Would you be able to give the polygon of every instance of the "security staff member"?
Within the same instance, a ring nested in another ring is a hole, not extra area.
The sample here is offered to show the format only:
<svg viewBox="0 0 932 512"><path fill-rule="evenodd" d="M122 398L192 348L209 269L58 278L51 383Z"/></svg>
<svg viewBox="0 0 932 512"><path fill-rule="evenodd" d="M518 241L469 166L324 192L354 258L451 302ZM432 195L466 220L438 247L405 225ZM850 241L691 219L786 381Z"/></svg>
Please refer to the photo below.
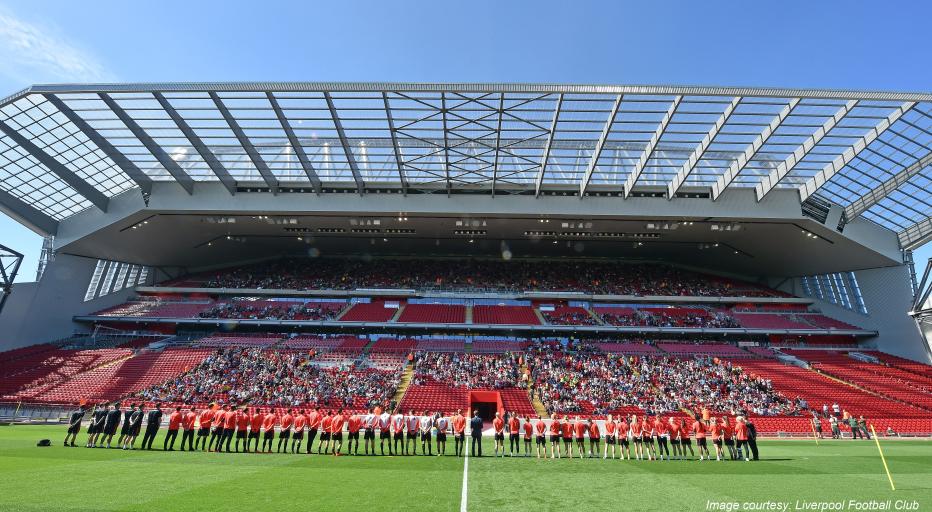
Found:
<svg viewBox="0 0 932 512"><path fill-rule="evenodd" d="M155 408L149 410L146 419L147 425L142 444L142 448L148 450L152 450L152 444L160 427L163 414L159 403L156 403Z"/></svg>
<svg viewBox="0 0 932 512"><path fill-rule="evenodd" d="M475 457L482 457L482 436L483 420L479 415L479 411L475 409L474 415L470 422L471 434L471 455Z"/></svg>

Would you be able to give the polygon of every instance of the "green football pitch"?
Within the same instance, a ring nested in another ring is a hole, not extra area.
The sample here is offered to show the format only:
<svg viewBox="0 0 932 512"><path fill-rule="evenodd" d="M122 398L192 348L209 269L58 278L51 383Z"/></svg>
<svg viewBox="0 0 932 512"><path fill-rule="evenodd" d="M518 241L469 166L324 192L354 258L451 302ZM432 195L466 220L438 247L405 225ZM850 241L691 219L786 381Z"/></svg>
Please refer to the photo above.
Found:
<svg viewBox="0 0 932 512"><path fill-rule="evenodd" d="M197 453L67 448L61 446L64 428L41 426L0 426L0 510L33 511L121 510L206 511L247 510L401 510L462 510L464 494L468 511L616 510L778 510L783 503L792 511L813 502L837 510L862 510L848 500L890 505L890 510L932 510L932 441L881 441L897 488L892 492L873 441L803 441L761 440L761 462L652 462L564 459L560 460L469 458L466 472L462 457L375 457ZM51 438L53 447L36 447L37 439ZM491 439L486 439L485 454L491 453ZM153 446L161 446L161 435Z"/></svg>

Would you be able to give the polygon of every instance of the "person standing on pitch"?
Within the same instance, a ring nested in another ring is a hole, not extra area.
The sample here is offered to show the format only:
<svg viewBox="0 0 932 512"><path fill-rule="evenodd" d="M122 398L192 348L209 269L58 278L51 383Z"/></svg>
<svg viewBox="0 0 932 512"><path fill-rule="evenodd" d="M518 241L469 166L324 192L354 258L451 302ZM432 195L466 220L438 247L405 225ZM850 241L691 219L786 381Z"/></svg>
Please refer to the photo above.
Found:
<svg viewBox="0 0 932 512"><path fill-rule="evenodd" d="M301 447L304 437L304 432L307 421L304 411L298 410L294 420L291 437L292 442L291 449L291 454L301 454Z"/></svg>
<svg viewBox="0 0 932 512"><path fill-rule="evenodd" d="M104 428L104 436L101 440L100 445L102 448L105 439L108 448L111 448L112 438L116 433L119 426L122 414L120 410L120 404L118 401L117 403L110 405L105 417Z"/></svg>
<svg viewBox="0 0 932 512"><path fill-rule="evenodd" d="M213 430L212 430L208 445L208 451L219 451L220 442L222 442L224 429L224 410L218 405L214 407L213 422Z"/></svg>
<svg viewBox="0 0 932 512"><path fill-rule="evenodd" d="M538 460L542 457L541 453L543 450L543 459L547 457L546 439L547 431L547 426L543 418L538 418L534 426L536 437L536 450Z"/></svg>
<svg viewBox="0 0 932 512"><path fill-rule="evenodd" d="M198 450L205 451L207 447L207 443L213 418L213 410L209 407L202 411L198 419L199 427L195 442L195 449Z"/></svg>
<svg viewBox="0 0 932 512"><path fill-rule="evenodd" d="M445 456L445 451L447 432L448 432L450 423L448 418L441 413L438 413L435 422L436 432L437 430L436 439L438 456Z"/></svg>
<svg viewBox="0 0 932 512"><path fill-rule="evenodd" d="M483 422L479 414L478 410L474 410L474 415L470 422L471 436L471 455L475 457L482 457L482 434Z"/></svg>
<svg viewBox="0 0 932 512"><path fill-rule="evenodd" d="M86 448L96 448L96 441L99 434L102 433L106 411L101 403L95 406L95 407L92 413L91 420L87 430L88 438L86 444Z"/></svg>
<svg viewBox="0 0 932 512"><path fill-rule="evenodd" d="M130 418L134 411L137 405L133 404L125 411L122 423L120 429L120 435L118 439L118 444L121 448L124 446L125 442L129 429Z"/></svg>
<svg viewBox="0 0 932 512"><path fill-rule="evenodd" d="M235 434L236 426L236 414L228 404L223 416L223 441L225 445L225 449L227 453L231 453L230 444ZM217 452L221 451L219 446Z"/></svg>
<svg viewBox="0 0 932 512"><path fill-rule="evenodd" d="M514 412L508 413L509 452L509 456L514 457L516 453L520 454L520 420Z"/></svg>
<svg viewBox="0 0 932 512"><path fill-rule="evenodd" d="M262 446L262 451L265 453L271 453L275 435L275 425L277 418L276 414L274 413L274 409L270 408L268 412L264 416L262 420L263 439Z"/></svg>
<svg viewBox="0 0 932 512"><path fill-rule="evenodd" d="M394 455L390 431L391 416L387 410L378 414L378 421L380 445L380 450L382 455L385 456L385 444L387 440L389 451L389 455Z"/></svg>
<svg viewBox="0 0 932 512"><path fill-rule="evenodd" d="M318 434L321 424L322 418L319 407L316 407L312 410L310 410L307 416L307 424L308 430L306 451L307 455L312 453L312 446Z"/></svg>
<svg viewBox="0 0 932 512"><path fill-rule="evenodd" d="M405 455L409 453L408 447L411 446L410 455L417 455L417 449L416 451L419 435L419 418L413 410L409 410L409 414L406 418L406 424L407 434L405 446Z"/></svg>
<svg viewBox="0 0 932 512"><path fill-rule="evenodd" d="M177 436L178 430L181 424L182 419L181 408L176 406L176 410L169 415L169 420L168 431L164 440L163 441L163 451L174 451L173 447Z"/></svg>
<svg viewBox="0 0 932 512"><path fill-rule="evenodd" d="M240 450L240 440L243 444L243 451L248 453L248 436L249 418L246 408L238 409L235 413L235 420L237 429L236 434L235 450L238 454Z"/></svg>
<svg viewBox="0 0 932 512"><path fill-rule="evenodd" d="M197 414L193 406L188 412L183 415L182 422L182 427L183 431L181 443L181 451L185 451L185 442L188 442L188 451L194 451L194 445L195 423L197 418Z"/></svg>
<svg viewBox="0 0 932 512"><path fill-rule="evenodd" d="M358 455L359 433L362 423L361 418L359 414L352 414L349 418L347 422L348 436L347 434L348 441L347 454Z"/></svg>
<svg viewBox="0 0 932 512"><path fill-rule="evenodd" d="M735 449L739 460L743 457L745 461L749 461L750 459L749 447L747 443L748 435L748 429L743 416L738 416L736 419L736 423L734 429L734 435L736 443Z"/></svg>
<svg viewBox="0 0 932 512"><path fill-rule="evenodd" d="M588 422L589 448L589 458L598 458L600 450L600 439L601 435L599 427L597 423L589 419Z"/></svg>
<svg viewBox="0 0 932 512"><path fill-rule="evenodd" d="M616 425L611 414L608 414L605 423L605 429L606 429L603 459L607 459L609 448L611 445L612 459L615 460L615 448L616 442L615 435Z"/></svg>
<svg viewBox="0 0 932 512"><path fill-rule="evenodd" d="M250 428L247 440L246 451L248 452L250 448L252 444L254 453L258 453L261 434L261 429L265 416L261 408L257 408L249 418Z"/></svg>
<svg viewBox="0 0 932 512"><path fill-rule="evenodd" d="M369 408L363 418L362 422L364 430L363 436L364 444L364 455L370 455L370 446L371 448L371 455L375 455L375 427L377 420L372 408Z"/></svg>
<svg viewBox="0 0 932 512"><path fill-rule="evenodd" d="M129 450L135 450L134 444L140 432L143 416L142 406L140 404L138 407L134 407L132 414L129 419L129 424L127 436L124 440L122 448Z"/></svg>
<svg viewBox="0 0 932 512"><path fill-rule="evenodd" d="M528 415L525 415L522 427L524 435L524 457L530 457L531 448L533 432L533 426Z"/></svg>
<svg viewBox="0 0 932 512"><path fill-rule="evenodd" d="M293 410L289 409L281 418L279 435L277 447L277 453L281 453L283 444L287 454L291 430L293 424L294 418L292 414Z"/></svg>
<svg viewBox="0 0 932 512"><path fill-rule="evenodd" d="M85 415L85 409L83 405L71 412L69 420L69 426L65 438L63 446L68 446L74 447L77 434L80 432L81 424ZM69 444L69 436L71 439L71 443Z"/></svg>
<svg viewBox="0 0 932 512"><path fill-rule="evenodd" d="M331 453L335 456L341 455L343 444L343 433L345 422L345 417L343 409L338 409L337 413L332 417L330 427L331 433L332 449Z"/></svg>
<svg viewBox="0 0 932 512"><path fill-rule="evenodd" d="M433 427L433 418L429 415L429 411L424 410L419 420L420 438L421 439L422 455L432 455L432 440L431 431Z"/></svg>
<svg viewBox="0 0 932 512"><path fill-rule="evenodd" d="M396 414L392 415L391 426L393 436L394 450L395 454L402 454L406 452L404 436L405 418L399 409Z"/></svg>
<svg viewBox="0 0 932 512"><path fill-rule="evenodd" d="M455 452L457 457L464 455L465 441L465 430L466 420L462 413L461 409L458 409L451 421L454 438L455 448Z"/></svg>
<svg viewBox="0 0 932 512"><path fill-rule="evenodd" d="M751 459L754 461L758 461L759 459L758 449L756 441L757 435L757 431L753 421L747 420L746 424L748 431L748 445L750 449L752 455Z"/></svg>
<svg viewBox="0 0 932 512"><path fill-rule="evenodd" d="M501 417L500 412L496 412L495 417L492 422L494 433L494 456L499 457L499 450L501 450L501 456L504 457L504 421Z"/></svg>
<svg viewBox="0 0 932 512"><path fill-rule="evenodd" d="M152 444L156 436L161 424L163 414L159 403L157 402L154 409L149 410L146 416L146 429L142 443L142 448L148 450L152 450Z"/></svg>

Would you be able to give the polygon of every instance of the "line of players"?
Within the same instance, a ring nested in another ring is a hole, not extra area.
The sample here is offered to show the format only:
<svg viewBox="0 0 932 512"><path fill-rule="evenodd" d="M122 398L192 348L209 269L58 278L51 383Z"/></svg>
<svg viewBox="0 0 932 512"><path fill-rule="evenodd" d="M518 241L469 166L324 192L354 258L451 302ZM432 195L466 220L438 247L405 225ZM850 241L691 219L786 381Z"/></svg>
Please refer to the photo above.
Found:
<svg viewBox="0 0 932 512"><path fill-rule="evenodd" d="M399 455L416 455L419 442L422 455L433 455L435 442L438 456L446 455L446 435L453 435L455 456L464 456L467 422L472 440L471 456L482 457L482 422L477 410L469 422L460 410L450 417L437 413L392 414L379 408L371 409L365 414L346 414L343 410L289 409L282 415L259 408L251 414L245 409L215 406L199 411L192 407L176 409L168 415L168 429L162 449L173 452L179 429L182 433L180 450L193 451L260 452L271 453L274 445L277 453L301 453L306 434L305 454L314 453L313 444L317 441L316 454L343 454L344 429L347 436L347 455L358 455L360 433L364 441L364 455L376 455L376 430L381 455ZM624 460L695 460L692 438L696 438L699 460L712 460L706 439L711 439L716 460L757 460L756 428L742 416L737 416L733 424L725 417L692 420L689 425L686 418L636 417L606 417L604 422L556 417L552 420L532 419L525 415L497 413L492 422L495 456L505 456L504 439L509 437L509 456L532 456L532 442L536 443L536 458L547 458L549 442L549 458L574 457L574 451L579 458L617 458ZM146 429L141 448L150 450L162 422L163 411L158 403L144 415L141 407L134 404L125 412L118 444L123 450L133 450L145 415ZM100 406L92 413L86 448L110 447L120 421L121 412L118 403L107 408ZM85 413L83 406L71 414L65 446L73 446Z"/></svg>

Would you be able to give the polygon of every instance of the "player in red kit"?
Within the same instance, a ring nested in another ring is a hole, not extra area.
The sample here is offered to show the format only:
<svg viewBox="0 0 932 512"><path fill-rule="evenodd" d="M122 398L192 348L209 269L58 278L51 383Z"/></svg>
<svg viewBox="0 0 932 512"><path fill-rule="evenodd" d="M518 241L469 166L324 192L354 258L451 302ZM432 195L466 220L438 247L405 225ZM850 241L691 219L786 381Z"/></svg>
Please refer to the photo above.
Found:
<svg viewBox="0 0 932 512"><path fill-rule="evenodd" d="M652 432L657 442L657 456L658 460L664 460L669 461L670 456L668 444L668 440L669 438L666 425L663 421L661 416L658 415L654 420L652 426Z"/></svg>
<svg viewBox="0 0 932 512"><path fill-rule="evenodd" d="M361 417L357 414L352 414L347 422L348 436L347 454L358 455L359 437L359 433L362 423Z"/></svg>
<svg viewBox="0 0 932 512"><path fill-rule="evenodd" d="M341 454L343 443L343 431L345 423L345 417L342 409L339 409L336 414L331 418L331 439L333 446L332 452L334 456Z"/></svg>
<svg viewBox="0 0 932 512"><path fill-rule="evenodd" d="M631 451L630 444L631 440L630 425L625 416L621 416L617 425L616 434L620 455L619 456L620 459L631 460Z"/></svg>
<svg viewBox="0 0 932 512"><path fill-rule="evenodd" d="M304 431L307 424L307 417L304 411L299 410L297 415L295 416L292 431L292 438L291 453L293 454L301 452L301 447L304 437Z"/></svg>
<svg viewBox="0 0 932 512"><path fill-rule="evenodd" d="M247 413L243 408L236 411L236 423L237 427L235 447L235 452L240 453L240 443L242 440L243 446L243 451L246 452L248 451L247 437L249 425L249 417Z"/></svg>
<svg viewBox="0 0 932 512"><path fill-rule="evenodd" d="M609 446L611 446L612 457L613 461L616 457L616 434L615 434L617 426L611 414L606 416L605 427L605 441L603 459L607 459Z"/></svg>
<svg viewBox="0 0 932 512"><path fill-rule="evenodd" d="M275 434L275 425L278 418L271 408L268 413L264 417L262 423L262 427L264 434L263 436L262 451L266 453L271 453Z"/></svg>
<svg viewBox="0 0 932 512"><path fill-rule="evenodd" d="M503 458L504 456L504 428L505 424L501 416L500 412L496 412L495 417L492 422L494 433L494 456L497 457L499 453L500 449Z"/></svg>
<svg viewBox="0 0 932 512"><path fill-rule="evenodd" d="M680 423L671 416L668 421L667 429L669 433L670 440L670 444L672 448L672 457L676 460L681 460L681 438Z"/></svg>
<svg viewBox="0 0 932 512"><path fill-rule="evenodd" d="M541 459L541 453L543 450L543 456L545 459L547 455L546 444L547 426L543 418L540 418L535 421L534 427L536 438L536 446L537 458Z"/></svg>
<svg viewBox="0 0 932 512"><path fill-rule="evenodd" d="M458 409L451 421L455 444L455 452L457 457L463 455L465 444L465 435L466 419L463 415L461 409Z"/></svg>
<svg viewBox="0 0 932 512"><path fill-rule="evenodd" d="M577 414L573 426L579 458L585 458L585 435L588 429L587 424L581 420Z"/></svg>
<svg viewBox="0 0 932 512"><path fill-rule="evenodd" d="M508 415L509 451L509 456L514 457L516 452L517 454L520 449L520 420L516 414L513 412Z"/></svg>
<svg viewBox="0 0 932 512"><path fill-rule="evenodd" d="M563 446L569 458L573 458L573 445L572 438L574 429L573 424L565 414L562 419L561 424L563 442Z"/></svg>
<svg viewBox="0 0 932 512"><path fill-rule="evenodd" d="M700 461L707 459L710 459L710 457L707 445L706 434L706 426L702 420L697 417L693 422L690 430L691 430L695 435L700 456Z"/></svg>
<svg viewBox="0 0 932 512"><path fill-rule="evenodd" d="M556 416L552 414L551 417L552 418L549 429L550 433L551 449L551 459L555 458L555 451L556 453L556 458L562 458L560 443L563 428L561 422Z"/></svg>
<svg viewBox="0 0 932 512"><path fill-rule="evenodd" d="M600 451L600 443L601 433L598 424L590 419L588 421L589 451L588 458L597 458Z"/></svg>
<svg viewBox="0 0 932 512"><path fill-rule="evenodd" d="M533 426L529 418L526 414L522 425L524 444L524 457L530 457L532 435L533 437Z"/></svg>
<svg viewBox="0 0 932 512"><path fill-rule="evenodd" d="M288 443L290 439L291 428L294 421L293 410L290 409L281 417L279 437L277 448L277 452L281 453L283 443L287 453Z"/></svg>
<svg viewBox="0 0 932 512"><path fill-rule="evenodd" d="M261 409L257 408L254 413L250 417L250 429L247 441L247 446L246 451L249 452L249 445L255 440L253 451L257 453L258 452L261 427L265 416Z"/></svg>

